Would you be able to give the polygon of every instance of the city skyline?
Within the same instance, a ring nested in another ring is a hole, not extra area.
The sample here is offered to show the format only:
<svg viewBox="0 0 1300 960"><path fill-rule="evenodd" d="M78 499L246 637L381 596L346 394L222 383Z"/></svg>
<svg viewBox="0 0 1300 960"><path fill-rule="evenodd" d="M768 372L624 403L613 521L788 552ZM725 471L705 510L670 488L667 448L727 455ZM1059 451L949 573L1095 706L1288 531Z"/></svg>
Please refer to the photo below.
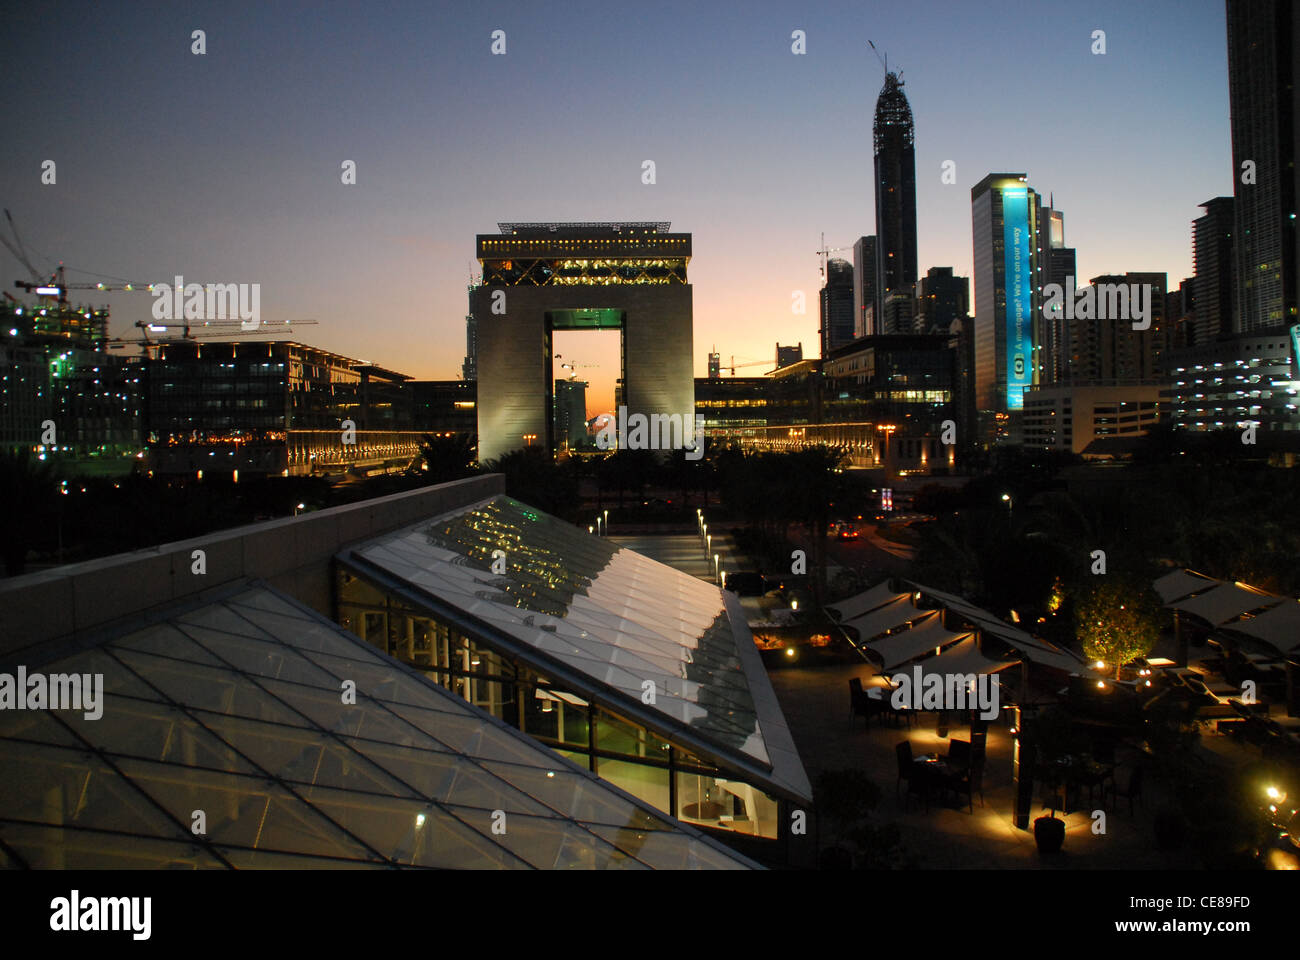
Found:
<svg viewBox="0 0 1300 960"><path fill-rule="evenodd" d="M40 122L3 147L3 196L36 262L135 280L166 281L177 273L211 282L260 282L264 319L318 319L295 338L418 377L453 378L464 356L464 295L475 264L473 238L500 220L665 219L696 238L694 372L703 377L711 347L738 361L770 357L774 343L817 342L820 234L835 248L873 231L875 216L869 172L874 101L884 74L866 42L872 39L903 74L916 125L919 274L938 265L972 277L969 188L990 171L1017 168L1064 212L1080 275L1162 270L1174 282L1191 275L1191 225L1201 202L1232 192L1224 7L1214 2L1128 10L1116 3L1086 10L1012 3L992 12L942 4L867 13L845 5L814 14L783 4L704 11L676 7L660 18L612 18L582 6L553 17L515 6L475 12L413 10L380 23L357 13L307 15L299 6L249 12L86 12L63 33L69 54L57 77L13 76L10 88ZM149 313L146 294L85 297L113 307L113 335L126 337ZM540 101L528 78L564 59L573 64ZM1028 79L1015 103L1007 65L1014 62ZM39 185L44 160L59 164L56 184ZM190 31L206 30L206 54L191 54ZM357 162L357 185L339 183L344 160ZM506 30L507 54L489 52L494 29ZM1090 53L1095 28L1107 31L1107 54ZM18 33L39 29L34 14L17 14ZM806 31L806 54L791 53L792 31ZM955 184L940 183L943 161L956 163ZM794 290L805 292L805 314L790 312ZM656 184L641 183L646 159L656 163ZM628 68L633 50L650 67Z"/></svg>

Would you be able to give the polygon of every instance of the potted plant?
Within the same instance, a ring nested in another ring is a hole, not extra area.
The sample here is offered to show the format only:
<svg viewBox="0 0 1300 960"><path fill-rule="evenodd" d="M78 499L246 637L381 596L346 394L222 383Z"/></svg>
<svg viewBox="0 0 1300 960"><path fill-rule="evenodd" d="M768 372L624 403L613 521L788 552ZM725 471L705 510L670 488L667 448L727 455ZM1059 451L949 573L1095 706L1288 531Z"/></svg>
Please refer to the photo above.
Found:
<svg viewBox="0 0 1300 960"><path fill-rule="evenodd" d="M1059 801L1056 792L1057 786L1049 784L1049 815L1036 818L1034 822L1034 831L1035 841L1040 855L1052 855L1057 853L1062 849L1065 833L1065 821L1055 817L1055 810Z"/></svg>
<svg viewBox="0 0 1300 960"><path fill-rule="evenodd" d="M1062 848L1065 834L1065 821L1055 817L1055 810L1063 808L1062 790L1065 783L1065 772L1058 760L1068 757L1079 748L1078 737L1067 715L1059 711L1051 711L1033 721L1030 732L1037 759L1035 777L1044 787L1046 804L1050 811L1048 816L1040 816L1034 822L1035 840L1040 854L1051 855L1059 852Z"/></svg>

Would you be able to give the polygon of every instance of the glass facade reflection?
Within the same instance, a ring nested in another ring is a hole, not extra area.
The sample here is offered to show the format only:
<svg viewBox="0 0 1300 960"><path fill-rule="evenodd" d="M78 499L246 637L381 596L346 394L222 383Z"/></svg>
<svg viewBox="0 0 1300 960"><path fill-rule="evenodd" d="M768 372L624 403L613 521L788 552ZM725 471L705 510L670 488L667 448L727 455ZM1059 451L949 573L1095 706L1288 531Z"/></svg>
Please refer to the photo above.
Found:
<svg viewBox="0 0 1300 960"><path fill-rule="evenodd" d="M362 639L419 668L442 686L655 808L693 824L765 838L779 837L779 800L746 781L721 777L719 766L673 743L671 734L649 728L539 673L526 663L456 629L433 614L383 590L363 572L343 562L335 574L339 623Z"/></svg>
<svg viewBox="0 0 1300 960"><path fill-rule="evenodd" d="M43 673L103 674L102 717L87 720L83 711L2 711L0 723L0 868L348 868L737 869L756 864L555 756L583 757L578 751L551 751L482 711L504 715L517 684L475 676L472 671L504 668L445 636L442 686L373 648L398 616L362 617L353 627L372 631L369 644L267 587L237 587L204 602L179 605L155 618L130 624L53 662L28 665ZM549 729L553 737L581 739L587 714L581 709ZM506 817L506 831L492 829L498 813ZM195 810L204 813L203 829L193 830Z"/></svg>

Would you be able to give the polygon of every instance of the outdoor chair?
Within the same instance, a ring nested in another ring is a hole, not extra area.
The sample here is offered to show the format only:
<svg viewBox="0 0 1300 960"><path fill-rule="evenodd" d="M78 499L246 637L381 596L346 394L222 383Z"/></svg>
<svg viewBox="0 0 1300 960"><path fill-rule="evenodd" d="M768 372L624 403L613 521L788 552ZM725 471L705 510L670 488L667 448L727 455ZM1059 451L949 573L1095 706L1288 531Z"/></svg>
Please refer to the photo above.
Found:
<svg viewBox="0 0 1300 960"><path fill-rule="evenodd" d="M909 784L909 793L914 770L913 756L910 741L902 741L896 745L896 754L898 773L898 778L896 782L896 795L900 786L905 779Z"/></svg>
<svg viewBox="0 0 1300 960"><path fill-rule="evenodd" d="M968 798L968 809L973 815L973 794L978 793L981 798L981 806L985 806L982 791L983 764L977 763L970 767L966 775L953 781L952 788L959 798L963 794Z"/></svg>
<svg viewBox="0 0 1300 960"><path fill-rule="evenodd" d="M850 696L850 720L851 724L854 717L863 717L866 726L869 726L872 709L871 699L865 691L860 678L854 677L849 680Z"/></svg>
<svg viewBox="0 0 1300 960"><path fill-rule="evenodd" d="M908 764L914 767L908 778L907 797L918 796L923 802L927 813L930 805L930 799L933 788L937 785L935 774L928 768L929 764ZM910 756L910 744L908 744L909 752Z"/></svg>
<svg viewBox="0 0 1300 960"><path fill-rule="evenodd" d="M1113 778L1110 787L1113 802L1117 797L1126 797L1129 801L1131 816L1134 810L1133 803L1135 798L1142 799L1142 767L1134 765L1123 789L1120 788Z"/></svg>
<svg viewBox="0 0 1300 960"><path fill-rule="evenodd" d="M949 765L963 774L969 769L971 760L971 742L964 740L954 739L950 741L947 757Z"/></svg>

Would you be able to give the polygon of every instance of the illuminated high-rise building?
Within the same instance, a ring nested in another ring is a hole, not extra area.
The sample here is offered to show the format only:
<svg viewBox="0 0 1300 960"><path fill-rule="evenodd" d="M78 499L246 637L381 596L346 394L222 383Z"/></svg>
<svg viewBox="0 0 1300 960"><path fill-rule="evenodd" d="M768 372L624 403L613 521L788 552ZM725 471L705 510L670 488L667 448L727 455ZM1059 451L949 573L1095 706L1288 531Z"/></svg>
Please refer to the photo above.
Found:
<svg viewBox="0 0 1300 960"><path fill-rule="evenodd" d="M1042 263L1042 285L1056 284L1065 290L1069 277L1075 277L1078 284L1076 269L1076 250L1065 246L1063 212L1054 207L1054 199L1050 199L1048 206L1042 207L1040 213L1041 227L1038 246ZM1069 332L1063 313L1040 317L1042 349L1040 355L1042 366L1040 382L1046 384L1059 382L1065 379L1070 356L1069 343Z"/></svg>
<svg viewBox="0 0 1300 960"><path fill-rule="evenodd" d="M975 400L981 415L981 434L990 438L999 415L1018 415L1023 409L1023 393L1039 381L1038 293L1041 277L1038 216L1042 208L1037 193L1028 185L1025 173L992 173L972 188L972 208L975 310L974 334Z"/></svg>
<svg viewBox="0 0 1300 960"><path fill-rule="evenodd" d="M902 90L903 82L897 73L888 72L876 106L873 141L874 151L876 236L875 328L867 333L881 333L880 324L890 293L895 292L910 294L918 275L916 209L916 184L913 118L908 101Z"/></svg>

